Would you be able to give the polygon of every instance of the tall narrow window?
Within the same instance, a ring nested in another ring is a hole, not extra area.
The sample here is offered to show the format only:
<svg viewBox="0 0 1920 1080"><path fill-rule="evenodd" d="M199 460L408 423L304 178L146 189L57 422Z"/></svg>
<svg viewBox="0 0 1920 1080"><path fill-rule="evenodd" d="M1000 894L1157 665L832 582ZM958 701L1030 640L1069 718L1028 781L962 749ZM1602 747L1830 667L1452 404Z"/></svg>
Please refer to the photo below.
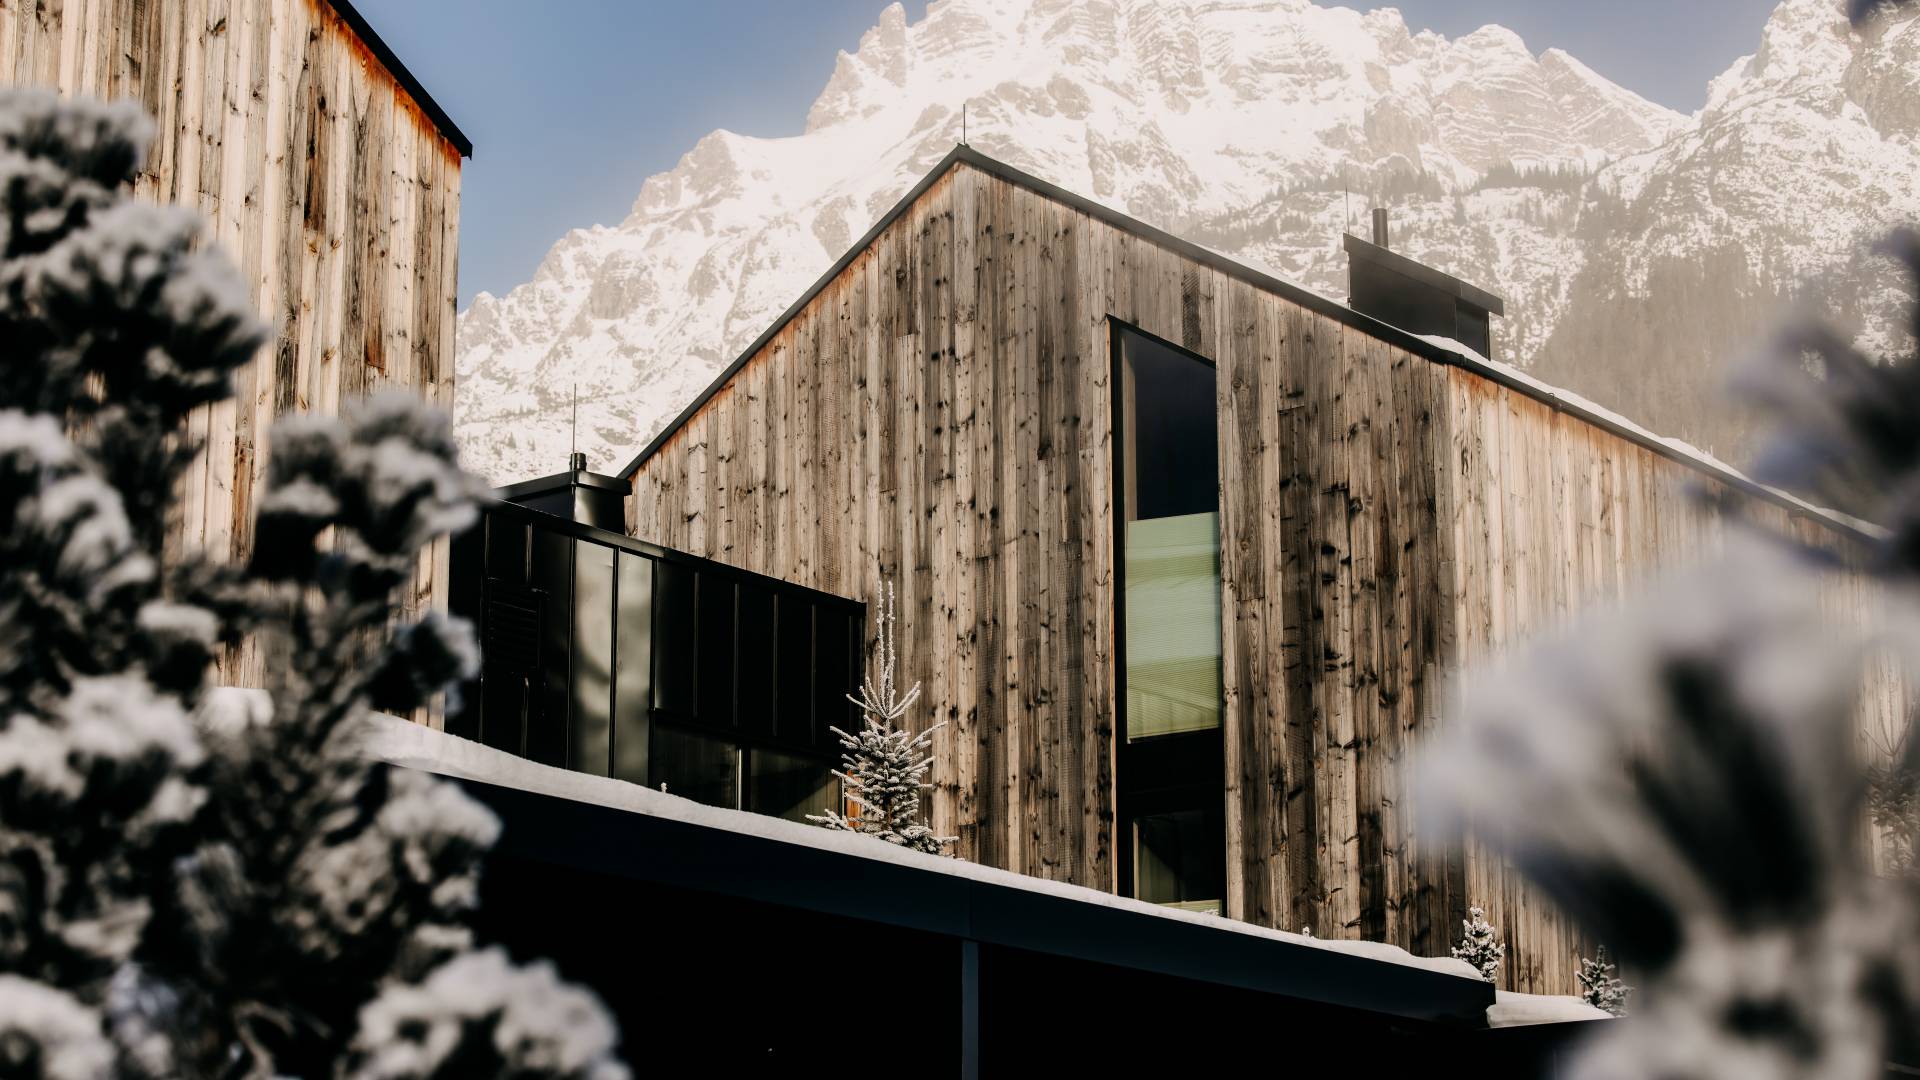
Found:
<svg viewBox="0 0 1920 1080"><path fill-rule="evenodd" d="M1222 714L1218 448L1214 366L1202 358L1115 323L1116 469L1120 478L1120 520L1124 741L1119 752L1118 799L1123 828L1122 879L1125 890L1144 900L1218 911L1224 894L1223 774L1220 747Z"/></svg>

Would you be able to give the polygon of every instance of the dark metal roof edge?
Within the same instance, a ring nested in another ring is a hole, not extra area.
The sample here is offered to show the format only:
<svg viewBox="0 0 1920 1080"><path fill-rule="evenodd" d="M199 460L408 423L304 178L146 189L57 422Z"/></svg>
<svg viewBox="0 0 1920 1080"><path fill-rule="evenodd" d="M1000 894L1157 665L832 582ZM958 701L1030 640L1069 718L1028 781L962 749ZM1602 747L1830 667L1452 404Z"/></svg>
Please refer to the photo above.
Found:
<svg viewBox="0 0 1920 1080"><path fill-rule="evenodd" d="M1398 273L1447 292L1495 315L1504 316L1504 299L1497 295L1442 270L1375 244L1352 233L1343 236L1345 249L1351 258L1363 258Z"/></svg>
<svg viewBox="0 0 1920 1080"><path fill-rule="evenodd" d="M562 864L599 873L917 930L923 932L1224 985L1465 1029L1482 1028L1493 987L1478 980L1264 935L1249 924L1210 926L977 877L803 844L752 831L728 829L467 776L448 777L500 816L506 826L494 852L510 857Z"/></svg>
<svg viewBox="0 0 1920 1080"><path fill-rule="evenodd" d="M1647 433L1622 426L1616 420L1546 392L1527 380L1516 378L1493 363L1477 364L1449 349L1357 311L1343 303L1271 275L1059 187L964 145L957 145L820 278L622 469L619 475L627 481L770 340L955 164L961 163L1074 208L1128 234L1169 249L1231 277L1283 297L1412 354L1437 363L1461 367L1719 481L1859 539L1877 541L1869 532L1732 471L1713 469Z"/></svg>
<svg viewBox="0 0 1920 1080"><path fill-rule="evenodd" d="M589 471L557 473L501 486L493 489L494 497L508 501L530 495L535 495L576 485L611 491L630 492L632 486L618 477Z"/></svg>
<svg viewBox="0 0 1920 1080"><path fill-rule="evenodd" d="M463 158L472 159L473 146L470 140L366 20L355 8L350 0L326 0L410 96Z"/></svg>

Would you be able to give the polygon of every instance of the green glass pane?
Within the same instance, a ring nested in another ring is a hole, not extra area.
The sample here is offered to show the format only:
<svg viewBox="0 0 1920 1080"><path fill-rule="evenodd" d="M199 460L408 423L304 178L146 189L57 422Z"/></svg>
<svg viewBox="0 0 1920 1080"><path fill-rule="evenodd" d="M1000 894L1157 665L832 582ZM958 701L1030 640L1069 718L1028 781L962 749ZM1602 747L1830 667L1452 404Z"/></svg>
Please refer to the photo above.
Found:
<svg viewBox="0 0 1920 1080"><path fill-rule="evenodd" d="M838 779L832 774L830 763L823 759L786 753L776 750L756 748L749 752L751 807L755 812L797 821L805 821L808 815L820 815L829 810L842 811Z"/></svg>
<svg viewBox="0 0 1920 1080"><path fill-rule="evenodd" d="M702 733L657 725L653 728L649 778L650 786L699 802L732 809L739 808L738 794L739 750L734 744Z"/></svg>
<svg viewBox="0 0 1920 1080"><path fill-rule="evenodd" d="M1220 909L1217 839L1207 827L1206 816L1199 810L1185 810L1141 816L1135 820L1135 895L1142 900L1189 910L1217 913Z"/></svg>
<svg viewBox="0 0 1920 1080"><path fill-rule="evenodd" d="M1202 513L1127 522L1125 535L1126 711L1129 740L1215 728L1221 724L1221 623L1219 581L1218 513Z"/></svg>

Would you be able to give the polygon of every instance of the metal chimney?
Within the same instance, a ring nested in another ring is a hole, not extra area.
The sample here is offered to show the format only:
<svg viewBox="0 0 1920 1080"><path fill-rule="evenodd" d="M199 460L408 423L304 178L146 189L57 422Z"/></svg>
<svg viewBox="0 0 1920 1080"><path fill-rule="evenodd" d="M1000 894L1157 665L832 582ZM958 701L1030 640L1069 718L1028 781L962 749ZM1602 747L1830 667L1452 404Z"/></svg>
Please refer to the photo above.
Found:
<svg viewBox="0 0 1920 1080"><path fill-rule="evenodd" d="M614 532L625 532L624 500L629 488L628 483L618 478L589 471L585 453L576 452L569 454L567 471L497 489L494 494L501 499L583 524Z"/></svg>
<svg viewBox="0 0 1920 1080"><path fill-rule="evenodd" d="M1372 222L1372 243L1376 246L1383 249L1390 249L1389 236L1389 213L1386 207L1376 207L1371 210Z"/></svg>

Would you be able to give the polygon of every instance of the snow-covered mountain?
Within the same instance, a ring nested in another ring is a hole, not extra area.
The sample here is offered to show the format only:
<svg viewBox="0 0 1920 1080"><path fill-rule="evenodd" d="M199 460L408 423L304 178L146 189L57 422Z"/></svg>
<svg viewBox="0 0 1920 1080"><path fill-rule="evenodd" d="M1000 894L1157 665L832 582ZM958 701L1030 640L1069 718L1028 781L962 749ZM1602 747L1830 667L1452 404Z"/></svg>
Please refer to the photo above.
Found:
<svg viewBox="0 0 1920 1080"><path fill-rule="evenodd" d="M1708 106L1690 118L1638 98L1557 49L1534 55L1514 33L1491 26L1457 39L1409 31L1397 12L1322 8L1304 0L937 0L917 24L891 5L852 54L841 53L801 135L765 140L718 131L702 139L671 171L648 179L624 222L568 233L528 281L501 298L480 293L459 322L457 425L470 464L502 483L558 470L566 459L572 388L579 385L580 444L596 468L617 469L959 139L962 103L972 146L1127 213L1337 296L1345 291L1340 232L1374 202L1393 206L1395 247L1506 295L1509 317L1495 329L1498 352L1665 429L1709 441L1724 430L1692 422L1705 371L1802 277L1823 277L1811 301L1877 318L1895 304L1893 276L1858 254L1861 240L1920 210L1920 20L1851 32L1835 0L1785 0L1765 28L1759 49L1714 82ZM1650 393L1647 377L1687 383L1690 401Z"/></svg>

